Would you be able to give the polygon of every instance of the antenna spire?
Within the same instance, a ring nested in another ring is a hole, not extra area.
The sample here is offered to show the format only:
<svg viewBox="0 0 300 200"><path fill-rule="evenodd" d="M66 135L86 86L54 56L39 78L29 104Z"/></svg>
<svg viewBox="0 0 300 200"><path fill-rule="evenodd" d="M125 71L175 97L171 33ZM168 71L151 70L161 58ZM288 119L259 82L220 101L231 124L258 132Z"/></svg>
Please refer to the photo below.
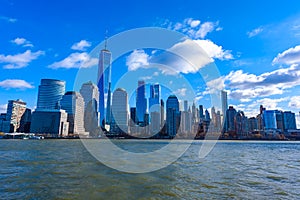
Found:
<svg viewBox="0 0 300 200"><path fill-rule="evenodd" d="M105 48L103 49L107 50L107 40L108 36L107 38L108 30L106 30L105 33Z"/></svg>

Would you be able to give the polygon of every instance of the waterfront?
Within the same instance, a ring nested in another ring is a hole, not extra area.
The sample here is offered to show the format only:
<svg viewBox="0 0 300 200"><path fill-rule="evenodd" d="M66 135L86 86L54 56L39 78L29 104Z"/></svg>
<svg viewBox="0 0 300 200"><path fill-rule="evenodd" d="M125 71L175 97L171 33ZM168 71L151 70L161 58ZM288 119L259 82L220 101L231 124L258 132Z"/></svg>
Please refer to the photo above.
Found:
<svg viewBox="0 0 300 200"><path fill-rule="evenodd" d="M203 141L195 141L183 156L167 168L146 174L129 174L106 167L90 155L79 140L0 140L0 186L0 193L2 199L116 199L197 199L201 198L220 199L234 198L239 199L296 199L300 194L299 188L300 184L300 142L240 141L219 141L211 153L203 159L198 158L199 148ZM149 148L158 149L168 141L156 141L116 140L122 148L142 152L152 150Z"/></svg>

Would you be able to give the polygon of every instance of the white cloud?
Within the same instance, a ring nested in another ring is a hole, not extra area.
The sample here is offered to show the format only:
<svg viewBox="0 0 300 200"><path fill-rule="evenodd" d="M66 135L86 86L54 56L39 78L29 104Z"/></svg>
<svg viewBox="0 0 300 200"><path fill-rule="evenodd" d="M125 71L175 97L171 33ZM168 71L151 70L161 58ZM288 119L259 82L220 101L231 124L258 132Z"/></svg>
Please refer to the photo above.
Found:
<svg viewBox="0 0 300 200"><path fill-rule="evenodd" d="M33 44L29 41L24 38L18 38L20 37L16 38L13 40L11 42L17 45L22 45L24 47L33 47Z"/></svg>
<svg viewBox="0 0 300 200"><path fill-rule="evenodd" d="M5 89L12 89L10 88L19 89L29 89L34 88L34 86L24 80L16 79L7 79L0 82L0 87L4 88Z"/></svg>
<svg viewBox="0 0 300 200"><path fill-rule="evenodd" d="M7 104L4 104L0 105L0 113L6 113L7 111Z"/></svg>
<svg viewBox="0 0 300 200"><path fill-rule="evenodd" d="M300 96L294 96L290 98L290 101L288 105L290 108L294 108L299 109L300 107Z"/></svg>
<svg viewBox="0 0 300 200"><path fill-rule="evenodd" d="M88 68L98 64L98 59L96 58L91 58L87 53L83 52L84 53L73 53L69 55L69 56L62 60L54 63L48 66L48 67L53 69L64 68L68 69L73 68Z"/></svg>
<svg viewBox="0 0 300 200"><path fill-rule="evenodd" d="M175 92L174 90L174 94L180 96L178 97L182 97L186 96L186 94L187 88L181 88L177 89Z"/></svg>
<svg viewBox="0 0 300 200"><path fill-rule="evenodd" d="M85 51L86 49L87 48L91 46L91 42L89 42L85 40L81 40L81 41L72 45L71 49L74 50Z"/></svg>
<svg viewBox="0 0 300 200"><path fill-rule="evenodd" d="M168 21L163 24L166 25L168 29L172 29L173 30L182 32L186 34L193 39L202 39L206 37L208 33L215 31L219 31L223 29L217 25L219 25L219 22L207 22L201 23L201 21L197 19L190 18L186 18L181 22L173 23Z"/></svg>
<svg viewBox="0 0 300 200"><path fill-rule="evenodd" d="M294 87L300 85L300 67L297 65L292 65L291 67L285 68L280 69L258 75L253 74L245 73L241 70L235 71L230 72L227 76L223 77L226 85L230 90L230 97L234 99L249 101L251 99L259 97L264 97L279 94L283 94L286 89Z"/></svg>
<svg viewBox="0 0 300 200"><path fill-rule="evenodd" d="M263 31L263 28L261 27L257 27L259 28L254 29L251 31L247 32L248 37L251 38L259 34Z"/></svg>
<svg viewBox="0 0 300 200"><path fill-rule="evenodd" d="M25 67L33 60L37 59L40 55L44 55L44 53L43 51L31 52L31 50L28 50L23 53L18 54L14 55L6 55L0 54L0 63L5 63L7 64L3 66L3 68L8 69L17 69Z"/></svg>
<svg viewBox="0 0 300 200"><path fill-rule="evenodd" d="M4 16L0 16L0 20L3 20L8 22L13 23L17 22L17 19Z"/></svg>
<svg viewBox="0 0 300 200"><path fill-rule="evenodd" d="M224 50L222 46L219 46L212 42L213 41L207 40L193 40L198 44L199 44L208 55L209 57L218 59L222 60L226 60L233 59L233 55L232 55L230 50Z"/></svg>
<svg viewBox="0 0 300 200"><path fill-rule="evenodd" d="M129 71L133 71L138 69L139 68L144 68L148 66L149 66L149 55L144 52L146 51L139 49L135 50L126 58L126 64L128 68Z"/></svg>
<svg viewBox="0 0 300 200"><path fill-rule="evenodd" d="M274 59L273 62L273 64L300 64L300 45L298 45L283 52L278 54Z"/></svg>

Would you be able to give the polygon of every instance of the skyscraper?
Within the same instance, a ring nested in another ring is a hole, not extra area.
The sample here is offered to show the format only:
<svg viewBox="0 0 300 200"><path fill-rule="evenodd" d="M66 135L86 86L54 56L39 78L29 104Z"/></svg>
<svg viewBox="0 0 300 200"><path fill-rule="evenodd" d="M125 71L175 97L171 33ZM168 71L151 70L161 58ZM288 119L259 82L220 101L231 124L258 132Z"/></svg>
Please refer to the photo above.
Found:
<svg viewBox="0 0 300 200"><path fill-rule="evenodd" d="M228 106L230 107L226 110L225 125L225 132L235 132L235 124L234 122L235 116L237 112L234 108L233 106Z"/></svg>
<svg viewBox="0 0 300 200"><path fill-rule="evenodd" d="M37 106L36 110L52 110L54 109L59 110L60 105L59 104L60 101L65 92L65 81L58 80L52 79L42 79L41 81L41 85L39 86L38 93L38 97Z"/></svg>
<svg viewBox="0 0 300 200"><path fill-rule="evenodd" d="M184 107L183 111L187 112L188 110L188 101L186 100L184 100Z"/></svg>
<svg viewBox="0 0 300 200"><path fill-rule="evenodd" d="M60 80L50 79L42 79L39 87L38 94L37 108L32 114L32 120L30 130L32 133L36 133L51 134L53 137L64 136L68 134L68 127L69 123L67 121L67 113L63 110L60 109L60 101L65 92L65 82Z"/></svg>
<svg viewBox="0 0 300 200"><path fill-rule="evenodd" d="M97 83L99 91L99 106L100 120L100 124L103 128L106 121L106 109L110 109L110 104L111 100L110 98L111 94L109 94L111 89L110 87L111 85L111 59L112 55L110 51L106 49L106 41L105 44L105 48L100 51L98 67L98 83Z"/></svg>
<svg viewBox="0 0 300 200"><path fill-rule="evenodd" d="M162 98L160 101L160 110L161 118L160 116L161 122L161 127L165 126L164 125L165 112L164 111L164 102Z"/></svg>
<svg viewBox="0 0 300 200"><path fill-rule="evenodd" d="M221 96L222 110L222 114L225 118L226 115L226 112L228 108L228 107L227 92L223 90L221 92Z"/></svg>
<svg viewBox="0 0 300 200"><path fill-rule="evenodd" d="M68 133L71 134L79 134L82 136L86 134L85 132L84 125L84 101L80 93L71 91L65 93L60 102L61 102L61 108L67 112L68 116L67 115L67 120L69 123L69 129Z"/></svg>
<svg viewBox="0 0 300 200"><path fill-rule="evenodd" d="M128 97L127 93L124 89L120 88L118 88L113 92L112 101L112 108L111 106L112 112L112 126L111 128L112 132L121 133L128 133Z"/></svg>
<svg viewBox="0 0 300 200"><path fill-rule="evenodd" d="M6 127L4 127L4 132L16 132L18 128L19 130L21 119L26 109L26 103L21 100L17 99L19 100L10 100L8 101L6 117L7 124L6 122Z"/></svg>
<svg viewBox="0 0 300 200"><path fill-rule="evenodd" d="M85 104L84 117L84 125L85 131L89 132L91 137L92 136L97 136L97 128L99 125L99 114L98 110L99 94L98 87L90 81L86 83L85 83L81 86L80 93L82 96Z"/></svg>
<svg viewBox="0 0 300 200"><path fill-rule="evenodd" d="M138 123L143 124L144 122L144 117L146 113L147 107L147 100L145 96L145 82L143 80L139 80L141 81L138 81L138 87L136 91L136 107L137 117Z"/></svg>
<svg viewBox="0 0 300 200"><path fill-rule="evenodd" d="M149 113L154 112L160 112L159 106L160 102L160 88L159 84L153 84L155 85L150 85L150 89L149 106Z"/></svg>
<svg viewBox="0 0 300 200"><path fill-rule="evenodd" d="M286 111L284 112L283 113L284 129L285 130L294 129L298 128L296 126L296 122L295 113L293 113L290 111Z"/></svg>
<svg viewBox="0 0 300 200"><path fill-rule="evenodd" d="M177 128L179 127L180 121L179 103L178 98L174 95L172 95L168 97L166 104L166 126L167 134L171 137L175 137L177 133Z"/></svg>
<svg viewBox="0 0 300 200"><path fill-rule="evenodd" d="M204 120L205 116L204 118L204 112L203 105L199 105L199 116L200 120Z"/></svg>

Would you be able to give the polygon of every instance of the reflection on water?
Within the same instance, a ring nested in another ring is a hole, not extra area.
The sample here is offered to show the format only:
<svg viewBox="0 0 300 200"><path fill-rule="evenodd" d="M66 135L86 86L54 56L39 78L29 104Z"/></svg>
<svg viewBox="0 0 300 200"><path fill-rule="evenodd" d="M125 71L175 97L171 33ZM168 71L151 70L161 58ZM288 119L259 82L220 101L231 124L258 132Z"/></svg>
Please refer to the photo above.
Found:
<svg viewBox="0 0 300 200"><path fill-rule="evenodd" d="M198 159L198 153L202 141L195 142L181 158L168 167L158 171L144 174L130 174L110 169L93 158L83 146L80 140L45 140L41 141L25 140L0 140L0 189L1 199L81 199L85 198L94 199L191 199L207 198L222 199L232 198L241 199L265 199L269 198L276 199L297 199L300 194L300 143L294 142L289 143L283 142L218 142L213 151L205 159ZM158 148L165 143L161 141L130 141L118 141L123 148L144 151Z"/></svg>

